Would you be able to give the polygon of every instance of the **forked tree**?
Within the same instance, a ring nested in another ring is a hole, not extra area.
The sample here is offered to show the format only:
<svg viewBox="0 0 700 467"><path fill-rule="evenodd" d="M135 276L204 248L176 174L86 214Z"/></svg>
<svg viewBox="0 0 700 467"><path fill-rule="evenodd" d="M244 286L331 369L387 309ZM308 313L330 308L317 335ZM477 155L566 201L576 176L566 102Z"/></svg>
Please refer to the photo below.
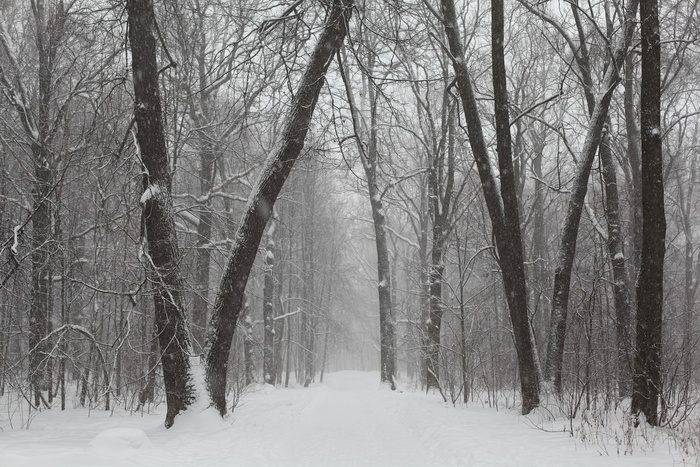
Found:
<svg viewBox="0 0 700 467"><path fill-rule="evenodd" d="M166 427L172 426L176 415L190 406L197 398L206 396L194 384L189 358L191 354L186 319L180 294L182 288L172 206L171 184L158 85L157 46L156 27L152 0L129 0L127 6L135 92L135 115L139 150L144 166L144 191L141 201L143 208L151 278L156 291L154 295L167 401ZM212 404L223 416L226 412L226 391L227 363L234 332L243 307L245 287L262 237L277 197L294 164L300 155L327 69L345 37L353 1L336 0L329 9L323 31L314 49L290 107L290 111L277 149L269 156L253 190L241 220L220 286L210 321L205 367L207 391Z"/></svg>

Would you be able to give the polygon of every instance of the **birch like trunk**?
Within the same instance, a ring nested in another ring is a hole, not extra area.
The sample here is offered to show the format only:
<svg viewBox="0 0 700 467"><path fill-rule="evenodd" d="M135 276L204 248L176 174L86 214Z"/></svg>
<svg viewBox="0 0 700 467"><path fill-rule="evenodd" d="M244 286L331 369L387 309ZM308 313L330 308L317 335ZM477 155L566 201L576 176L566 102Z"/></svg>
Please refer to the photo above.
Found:
<svg viewBox="0 0 700 467"><path fill-rule="evenodd" d="M274 237L276 225L276 221L274 217L268 228L264 262L263 311L263 324L264 328L263 351L263 378L265 383L274 385L276 377L275 358L275 325L274 320L275 308L274 304L275 288L274 280L275 268L275 242Z"/></svg>

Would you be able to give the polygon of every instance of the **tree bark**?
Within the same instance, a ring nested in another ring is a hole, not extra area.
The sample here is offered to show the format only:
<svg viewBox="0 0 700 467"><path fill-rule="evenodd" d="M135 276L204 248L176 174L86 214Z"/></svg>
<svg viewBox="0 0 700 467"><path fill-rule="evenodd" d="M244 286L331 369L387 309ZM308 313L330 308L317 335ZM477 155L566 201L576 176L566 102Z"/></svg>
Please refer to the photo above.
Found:
<svg viewBox="0 0 700 467"><path fill-rule="evenodd" d="M658 0L646 0L641 3L640 13L641 21L642 66L641 81L641 151L642 161L641 170L642 192L642 246L639 277L637 285L637 346L632 403L632 413L638 416L642 413L646 418L646 422L653 426L658 425L658 402L662 383L661 372L663 288L663 274L666 226L664 204L663 168L660 109L661 86Z"/></svg>
<svg viewBox="0 0 700 467"><path fill-rule="evenodd" d="M341 70L356 136L355 140L366 178L375 235L375 246L377 254L377 270L380 329L380 381L390 385L391 389L395 389L395 327L392 297L392 284L390 258L386 233L386 216L377 174L381 160L377 145L377 100L376 91L372 82L369 86L370 121L369 129L364 125L354 98L348 76L348 71L344 61ZM371 58L368 67L370 73L373 67ZM366 151L362 139L366 139Z"/></svg>
<svg viewBox="0 0 700 467"><path fill-rule="evenodd" d="M427 349L427 366L426 383L427 389L440 388L439 377L439 355L442 320L445 308L443 300L444 260L447 237L451 228L453 201L455 155L454 146L454 125L454 110L449 103L449 98L446 93L443 100L444 115L443 131L447 133L447 164L446 171L443 167L445 149L438 147L436 153L430 155L430 170L428 176L428 208L432 221L432 241L430 255L431 261L428 279L429 283L429 315L426 323Z"/></svg>
<svg viewBox="0 0 700 467"><path fill-rule="evenodd" d="M226 395L227 363L233 334L241 310L246 283L261 239L275 201L302 149L312 116L329 64L345 38L352 7L352 0L335 0L328 15L323 32L314 49L291 106L291 112L285 125L279 147L267 160L262 172L252 192L240 223L211 315L208 336L206 364L206 379L212 403L222 415L226 413Z"/></svg>
<svg viewBox="0 0 700 467"><path fill-rule="evenodd" d="M561 392L563 360L571 276L575 254L580 220L588 187L588 180L596 152L600 144L613 92L620 79L619 72L624 62L633 34L635 25L634 20L639 0L628 0L625 10L625 19L623 36L612 57L601 86L601 92L593 108L586 136L576 169L572 191L565 218L555 272L549 334L545 372L545 379L557 392ZM585 84L586 89L591 84ZM589 66L585 63L582 67Z"/></svg>
<svg viewBox="0 0 700 467"><path fill-rule="evenodd" d="M255 344L254 333L254 323L248 299L244 300L242 326L243 336L244 358L244 368L245 384L247 386L256 382L255 374L254 353Z"/></svg>
<svg viewBox="0 0 700 467"><path fill-rule="evenodd" d="M520 226L518 209L512 210L516 192L507 192L515 187L511 160L510 169L507 162L512 158L504 145L499 152L499 167L503 167L502 176L512 180L502 180L505 185L498 194L497 182L492 170L482 128L476 99L472 88L470 75L466 63L453 0L442 0L442 14L450 51L453 57L453 65L465 116L471 149L474 155L495 238L512 325L520 375L522 398L522 413L527 414L539 404L539 378L535 356L535 350L529 323L522 249L519 231ZM492 5L492 37L494 68L494 87L495 95L503 92L501 80L505 80L505 67L503 63L503 2L495 1ZM496 126L500 131L497 137L501 145L510 144L510 136L503 135L503 104L500 100L508 96L501 95L496 105L500 116ZM509 208L504 212L504 204Z"/></svg>
<svg viewBox="0 0 700 467"><path fill-rule="evenodd" d="M634 60L632 56L628 56L625 65L625 81L624 102L625 122L627 137L627 156L629 163L631 179L631 223L632 227L630 263L632 267L631 277L636 278L639 268L642 238L641 175L641 154L639 129L636 120L637 112L635 108L634 88L635 84ZM630 283L636 282L630 279Z"/></svg>
<svg viewBox="0 0 700 467"><path fill-rule="evenodd" d="M196 398L196 392L192 378L189 357L191 353L186 318L181 299L182 283L179 269L180 257L177 242L171 193L171 177L169 170L158 83L158 71L156 55L156 26L152 0L127 0L129 39L131 47L135 103L134 111L137 128L137 140L145 174L143 178L142 220L148 245L147 268L153 286L156 321L156 330L159 340L167 405L165 427L171 427L175 417L193 403Z"/></svg>
<svg viewBox="0 0 700 467"><path fill-rule="evenodd" d="M264 336L263 343L263 378L265 383L274 385L276 377L275 358L275 330L274 315L275 311L274 300L275 245L274 236L276 225L276 221L273 217L268 228L264 262L263 313Z"/></svg>
<svg viewBox="0 0 700 467"><path fill-rule="evenodd" d="M192 334L198 348L204 348L206 335L207 315L210 275L211 247L213 214L210 201L206 201L198 206L199 216L199 222L197 226L197 241L195 265L195 292L192 304ZM200 167L199 171L200 195L205 195L211 192L213 186L215 157L212 148L205 148L200 151Z"/></svg>
<svg viewBox="0 0 700 467"><path fill-rule="evenodd" d="M304 219L302 257L303 263L303 291L302 338L304 353L304 375L303 380L304 387L308 387L315 377L316 349L315 336L316 338L317 305L315 298L315 263L314 259L315 243L315 221L316 211L315 207L316 195L316 173L313 164L309 164L306 173L304 194L306 215Z"/></svg>
<svg viewBox="0 0 700 467"><path fill-rule="evenodd" d="M613 282L612 286L615 310L615 318L618 353L618 388L620 397L630 397L632 387L632 376L634 364L633 327L631 308L628 287L626 261L623 242L619 203L619 196L615 166L609 142L609 136L605 135L600 145L599 154L602 165L602 171L605 194L605 211L608 223L607 236L608 253L612 267ZM608 118L608 128L612 127Z"/></svg>

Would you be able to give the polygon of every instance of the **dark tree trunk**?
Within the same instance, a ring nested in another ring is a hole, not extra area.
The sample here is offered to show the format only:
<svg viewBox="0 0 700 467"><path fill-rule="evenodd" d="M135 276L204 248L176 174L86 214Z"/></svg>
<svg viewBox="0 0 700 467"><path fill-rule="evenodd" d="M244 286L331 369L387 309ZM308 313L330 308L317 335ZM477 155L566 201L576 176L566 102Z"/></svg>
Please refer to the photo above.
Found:
<svg viewBox="0 0 700 467"><path fill-rule="evenodd" d="M420 321L418 329L420 340L420 372L421 386L427 386L428 358L428 328L430 312L430 287L429 274L428 251L428 225L429 217L427 205L427 184L422 182L421 187L420 222L419 245L418 253L420 270L419 272L420 288L419 293Z"/></svg>
<svg viewBox="0 0 700 467"><path fill-rule="evenodd" d="M442 299L442 285L444 270L443 261L444 239L441 238L442 234L440 224L434 222L433 233L433 246L431 250L431 266L429 276L429 316L426 327L427 349L426 387L428 390L433 388L440 389L439 377L440 373L439 368L440 344L441 324L444 311L444 307Z"/></svg>
<svg viewBox="0 0 700 467"><path fill-rule="evenodd" d="M522 410L525 415L539 404L539 378L533 341L529 323L522 249L519 231L520 225L516 202L514 207L515 192L506 193L515 187L512 166L508 167L511 154L504 152L505 146L499 152L499 166L506 170L501 174L508 178L500 192L506 191L504 200L498 192L498 185L490 164L488 152L484 138L476 99L472 88L470 74L467 68L453 0L441 0L445 30L453 60L457 84L462 102L471 148L475 158L499 256L503 282L512 323L520 377L522 397ZM502 3L497 1L492 5L494 76L495 96L503 92L501 80L505 80L502 48L503 12ZM497 124L499 145L509 144L511 136L503 134L503 100L508 96L501 95L496 106L500 115ZM514 210L504 211L504 204ZM505 123L505 128L509 128L509 123Z"/></svg>
<svg viewBox="0 0 700 467"><path fill-rule="evenodd" d="M375 238L375 245L377 253L377 263L380 330L380 382L389 384L391 388L395 390L395 327L391 289L392 285L390 257L386 233L386 223L385 210L380 189L378 185L378 166L381 162L377 144L377 98L373 82L369 84L370 124L368 129L362 123L348 79L347 70L342 63L341 71L350 108L354 129L357 136L356 143L367 181L368 193L370 200ZM371 58L367 69L372 70L373 62ZM361 139L366 139L366 149Z"/></svg>
<svg viewBox="0 0 700 467"><path fill-rule="evenodd" d="M602 139L598 154L602 163L602 172L605 191L605 211L608 223L608 236L607 240L608 252L612 267L613 281L613 294L616 313L616 330L618 353L618 363L619 393L621 397L630 397L632 387L632 375L634 363L633 327L628 287L626 261L624 253L616 170L609 142L608 134ZM608 129L612 125L608 121Z"/></svg>
<svg viewBox="0 0 700 467"><path fill-rule="evenodd" d="M642 67L641 82L641 147L642 163L641 167L642 195L642 246L639 277L637 285L637 353L635 364L632 404L632 413L637 415L644 414L647 423L653 426L658 425L658 402L662 383L661 372L663 284L663 275L666 223L665 219L660 104L661 89L659 24L657 0L643 0L641 4L640 14L641 20Z"/></svg>
<svg viewBox="0 0 700 467"><path fill-rule="evenodd" d="M426 323L427 349L427 364L426 385L427 389L440 388L439 377L440 373L439 355L442 320L445 308L443 300L444 260L447 236L450 228L453 207L452 202L454 183L454 108L449 103L449 99L446 95L443 101L443 106L446 120L442 123L448 139L447 152L448 157L446 171L443 167L444 157L444 151L441 147L431 156L428 183L429 213L432 219L432 242L430 256L431 261L428 279L429 283L429 315Z"/></svg>
<svg viewBox="0 0 700 467"><path fill-rule="evenodd" d="M352 1L334 0L323 31L316 45L291 105L291 112L285 125L279 147L268 159L250 197L234 240L234 245L222 278L211 316L208 337L206 365L206 379L212 403L222 415L226 413L226 381L227 363L233 334L241 311L246 283L257 252L258 247L275 201L302 149L320 91L324 84L326 71L334 55L341 46L346 34L346 26L351 13Z"/></svg>
<svg viewBox="0 0 700 467"><path fill-rule="evenodd" d="M33 229L31 258L32 262L32 292L29 325L29 363L30 379L34 395L34 404L38 407L41 401L41 392L50 388L50 382L47 377L46 366L46 360L48 353L48 341L43 339L48 334L49 305L50 267L49 242L51 238L51 218L49 197L52 183L52 172L49 167L48 154L41 145L35 145L33 149L35 170L35 184L33 196L34 200L32 223Z"/></svg>
<svg viewBox="0 0 700 467"><path fill-rule="evenodd" d="M192 379L189 357L190 349L186 318L181 299L182 285L179 269L180 258L176 236L171 193L171 177L169 169L158 84L158 69L156 57L156 28L152 0L128 0L127 4L130 46L131 45L135 103L134 109L137 128L137 140L145 174L143 180L142 213L148 247L146 263L154 291L156 330L159 340L167 405L165 427L171 427L175 417L193 403L197 395Z"/></svg>
<svg viewBox="0 0 700 467"><path fill-rule="evenodd" d="M379 299L380 325L380 378L381 382L389 384L391 388L395 390L395 349L394 345L395 339L395 328L391 296L391 274L389 254L386 233L386 220L384 214L384 207L377 188L374 173L372 179L368 178L370 188L369 193L371 202L375 236L375 243L377 254L378 283L377 287Z"/></svg>

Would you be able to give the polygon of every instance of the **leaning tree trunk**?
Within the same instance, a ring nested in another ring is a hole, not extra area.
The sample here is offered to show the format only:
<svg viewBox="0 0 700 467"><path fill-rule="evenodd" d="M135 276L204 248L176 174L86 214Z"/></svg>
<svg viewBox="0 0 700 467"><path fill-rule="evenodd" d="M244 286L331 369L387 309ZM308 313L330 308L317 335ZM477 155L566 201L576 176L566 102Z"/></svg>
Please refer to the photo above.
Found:
<svg viewBox="0 0 700 467"><path fill-rule="evenodd" d="M175 417L197 399L189 362L190 348L186 317L182 304L181 293L183 285L179 269L180 258L173 215L173 203L171 195L171 176L169 169L158 84L158 70L156 56L156 27L152 0L127 0L129 38L131 47L135 103L134 109L137 128L137 141L144 170L143 183L144 191L140 201L142 208L142 222L148 247L146 259L148 273L154 289L155 323L160 347L167 406L165 426L171 427Z"/></svg>
<svg viewBox="0 0 700 467"><path fill-rule="evenodd" d="M252 192L239 226L227 265L221 280L215 304L211 314L206 357L206 380L212 402L222 415L226 413L226 380L227 364L232 339L243 302L245 287L266 225L272 213L272 209L279 193L302 149L320 91L324 84L326 71L334 55L340 47L345 37L353 3L352 0L334 0L322 34L313 51L311 58L291 104L291 111L284 128L279 146L267 160L262 172Z"/></svg>
<svg viewBox="0 0 700 467"><path fill-rule="evenodd" d="M642 220L642 246L639 277L637 285L637 352L633 385L632 414L644 414L648 423L653 426L658 425L658 402L661 389L662 319L663 291L663 267L665 252L665 238L666 226L664 204L663 170L660 107L661 86L658 0L643 0L640 7L642 56L641 90Z"/></svg>
<svg viewBox="0 0 700 467"><path fill-rule="evenodd" d="M548 344L546 362L545 379L557 392L561 392L563 360L571 276L576 249L579 225L588 186L588 181L594 158L601 141L604 126L607 119L609 105L615 88L620 80L619 71L622 66L631 42L635 26L634 20L639 0L629 0L625 8L625 20L623 37L613 56L602 83L600 96L595 103L574 178L574 182L564 222L555 272Z"/></svg>
<svg viewBox="0 0 700 467"><path fill-rule="evenodd" d="M512 325L521 383L522 399L522 413L527 414L539 404L539 378L532 335L529 321L519 217L515 192L509 193L515 186L511 155L504 147L499 150L499 165L501 169L502 187L499 195L497 180L493 173L482 129L477 102L471 83L471 77L467 67L453 0L442 0L442 16L450 51L453 57L453 65L465 116L470 144L474 155L496 242L504 287ZM505 67L503 63L503 10L501 2L495 1L492 6L493 24L494 77L494 94L502 93L505 80ZM500 96L496 105L499 116L497 126L499 130L498 141L502 144L510 140L508 126L502 120L505 108Z"/></svg>

